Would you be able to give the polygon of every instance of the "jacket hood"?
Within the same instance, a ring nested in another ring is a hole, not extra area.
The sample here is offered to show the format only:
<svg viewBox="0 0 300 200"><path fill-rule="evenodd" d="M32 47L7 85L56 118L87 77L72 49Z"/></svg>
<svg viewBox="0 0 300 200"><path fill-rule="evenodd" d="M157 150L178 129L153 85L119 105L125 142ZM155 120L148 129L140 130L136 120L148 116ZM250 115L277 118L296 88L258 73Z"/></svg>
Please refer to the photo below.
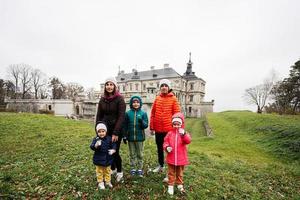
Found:
<svg viewBox="0 0 300 200"><path fill-rule="evenodd" d="M133 105L133 99L139 99L140 105L139 109L141 109L142 105L143 105L142 100L139 96L132 96L130 99L130 100L129 104L131 109L133 109L132 103Z"/></svg>
<svg viewBox="0 0 300 200"><path fill-rule="evenodd" d="M172 117L172 121L174 118L180 118L182 120L182 124L181 128L184 128L185 126L184 117L183 113L179 112L175 113Z"/></svg>

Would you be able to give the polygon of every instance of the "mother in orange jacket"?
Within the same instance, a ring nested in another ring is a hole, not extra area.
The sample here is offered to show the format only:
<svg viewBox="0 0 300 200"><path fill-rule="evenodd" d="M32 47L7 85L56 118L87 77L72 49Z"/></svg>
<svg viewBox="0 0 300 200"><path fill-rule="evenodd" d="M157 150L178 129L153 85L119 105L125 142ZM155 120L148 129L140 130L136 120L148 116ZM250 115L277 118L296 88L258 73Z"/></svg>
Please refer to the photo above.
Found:
<svg viewBox="0 0 300 200"><path fill-rule="evenodd" d="M163 146L164 138L169 131L172 130L172 117L174 113L180 112L180 107L176 97L174 95L171 88L171 82L167 79L162 79L159 84L160 94L156 98L152 106L150 121L150 130L152 135L156 134L155 137L157 147L157 151L159 166L152 171L155 172L162 172L164 165L164 155Z"/></svg>

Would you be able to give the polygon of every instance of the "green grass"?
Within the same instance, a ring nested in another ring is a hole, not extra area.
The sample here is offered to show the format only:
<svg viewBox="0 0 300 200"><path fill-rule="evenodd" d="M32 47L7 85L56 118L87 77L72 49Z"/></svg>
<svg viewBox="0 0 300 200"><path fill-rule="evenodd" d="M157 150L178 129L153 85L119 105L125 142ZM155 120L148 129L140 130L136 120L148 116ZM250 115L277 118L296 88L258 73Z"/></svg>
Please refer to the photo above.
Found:
<svg viewBox="0 0 300 200"><path fill-rule="evenodd" d="M0 113L0 199L139 199L171 199L166 193L167 186L161 182L165 174L156 174L146 171L157 165L155 142L153 138L148 138L145 144L145 162L144 166L146 173L144 178L133 178L128 175L129 168L128 147L122 143L121 150L125 175L125 182L121 184L116 184L113 179L114 189L102 191L96 190L96 180L92 158L93 152L88 148L94 133L94 126L88 122L67 120L63 118L44 115L4 113ZM192 133L192 142L189 146L189 156L191 164L186 167L184 180L187 192L184 196L175 191L174 199L300 199L300 176L299 153L298 149L300 117L291 116L259 115L249 112L226 112L222 113L214 113L207 116L209 122L215 135L211 138L206 137L202 125L202 119L186 119L186 129Z"/></svg>

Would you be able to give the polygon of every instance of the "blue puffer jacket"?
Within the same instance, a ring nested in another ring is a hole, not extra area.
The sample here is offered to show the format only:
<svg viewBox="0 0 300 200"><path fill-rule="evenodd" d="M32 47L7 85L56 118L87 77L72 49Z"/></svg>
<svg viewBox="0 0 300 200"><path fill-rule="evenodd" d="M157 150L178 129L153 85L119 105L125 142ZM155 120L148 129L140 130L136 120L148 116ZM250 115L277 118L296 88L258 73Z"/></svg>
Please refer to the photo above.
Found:
<svg viewBox="0 0 300 200"><path fill-rule="evenodd" d="M126 112L125 116L124 127L124 134L128 141L133 142L140 142L145 140L145 133L144 128L145 130L148 126L148 118L147 113L141 110L142 105L142 101L140 97L138 96L132 96L130 100L130 110ZM138 98L140 102L140 106L136 111L132 106L133 100L134 98Z"/></svg>
<svg viewBox="0 0 300 200"><path fill-rule="evenodd" d="M108 135L103 138L97 137L93 138L93 140L89 147L93 150L94 150L93 162L95 165L102 166L108 166L112 164L113 160L113 156L108 154L108 150L111 149L115 149L116 151L116 144L112 142L112 138ZM100 146L97 148L95 148L95 145L98 140L100 140L102 141Z"/></svg>

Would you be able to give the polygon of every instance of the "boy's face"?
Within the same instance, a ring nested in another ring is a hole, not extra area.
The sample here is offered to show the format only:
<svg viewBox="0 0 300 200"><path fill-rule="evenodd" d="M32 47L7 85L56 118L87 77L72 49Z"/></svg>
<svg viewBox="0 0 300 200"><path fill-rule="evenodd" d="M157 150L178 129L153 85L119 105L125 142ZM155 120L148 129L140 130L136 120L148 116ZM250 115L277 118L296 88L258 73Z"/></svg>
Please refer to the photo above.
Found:
<svg viewBox="0 0 300 200"><path fill-rule="evenodd" d="M169 88L167 84L162 84L160 88L160 92L163 94L167 94L169 90Z"/></svg>
<svg viewBox="0 0 300 200"><path fill-rule="evenodd" d="M181 128L181 123L177 122L174 122L173 125L174 128Z"/></svg>
<svg viewBox="0 0 300 200"><path fill-rule="evenodd" d="M100 138L104 138L106 135L106 131L103 129L99 129L97 133Z"/></svg>
<svg viewBox="0 0 300 200"><path fill-rule="evenodd" d="M136 100L134 100L132 104L132 106L135 110L136 109L140 108L140 102Z"/></svg>

